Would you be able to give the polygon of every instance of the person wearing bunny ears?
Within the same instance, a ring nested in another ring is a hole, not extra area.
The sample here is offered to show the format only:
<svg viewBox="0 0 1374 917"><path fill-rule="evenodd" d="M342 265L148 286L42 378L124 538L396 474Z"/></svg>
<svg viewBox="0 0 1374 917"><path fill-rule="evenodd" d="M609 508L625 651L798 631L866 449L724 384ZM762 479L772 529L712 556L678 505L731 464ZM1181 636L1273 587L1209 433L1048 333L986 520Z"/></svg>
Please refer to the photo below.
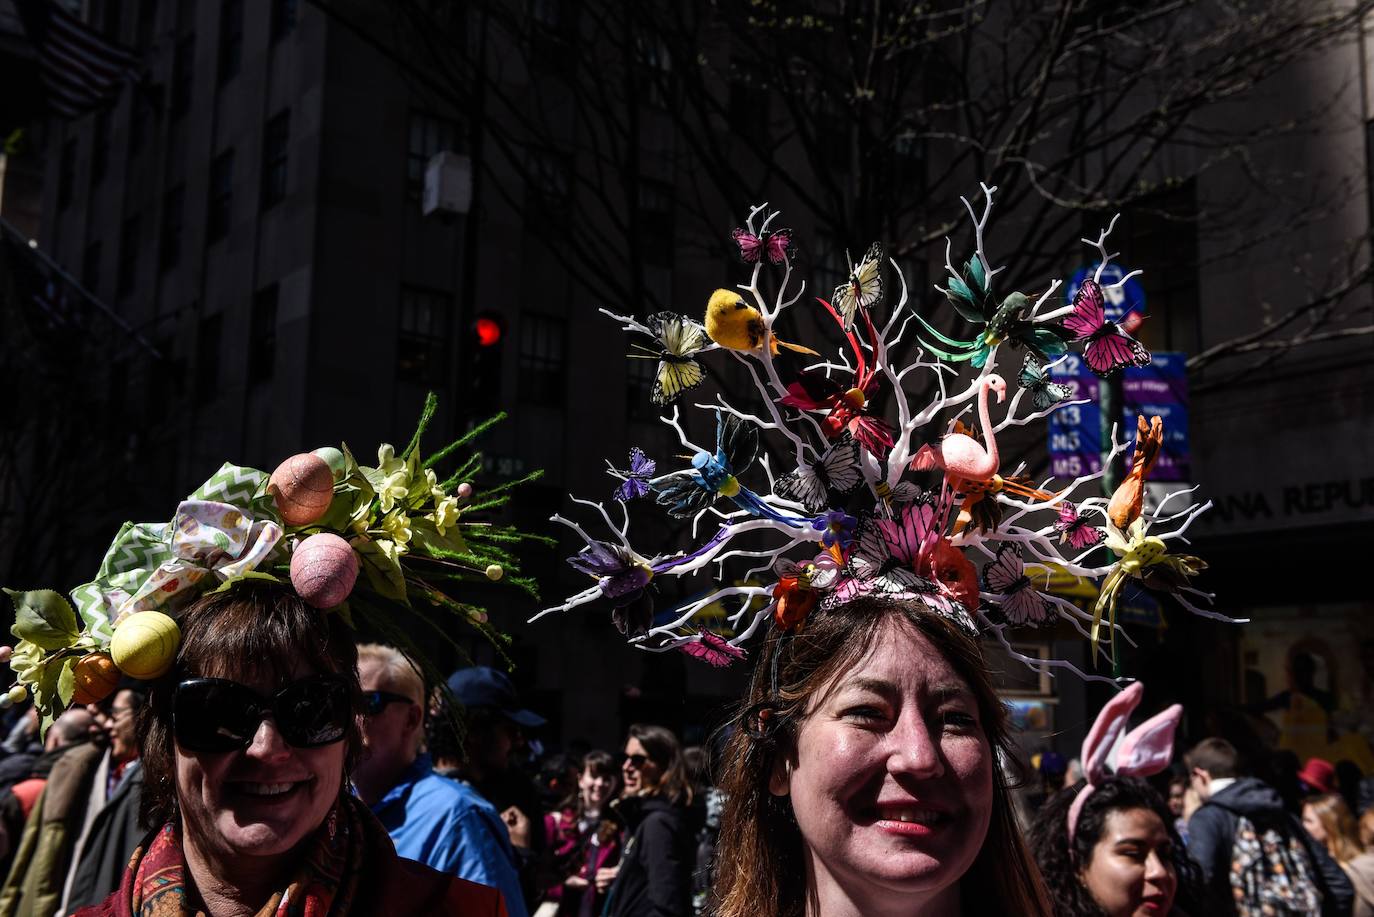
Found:
<svg viewBox="0 0 1374 917"><path fill-rule="evenodd" d="M1055 794L1040 811L1030 833L1031 846L1055 903L1055 917L1162 917L1169 914L1200 913L1201 871L1188 857L1163 798L1143 779L1166 769L1172 756L1173 736L1183 709L1176 704L1127 733L1128 718L1142 698L1144 687L1138 681L1114 697L1099 715L1082 746L1084 780Z"/></svg>

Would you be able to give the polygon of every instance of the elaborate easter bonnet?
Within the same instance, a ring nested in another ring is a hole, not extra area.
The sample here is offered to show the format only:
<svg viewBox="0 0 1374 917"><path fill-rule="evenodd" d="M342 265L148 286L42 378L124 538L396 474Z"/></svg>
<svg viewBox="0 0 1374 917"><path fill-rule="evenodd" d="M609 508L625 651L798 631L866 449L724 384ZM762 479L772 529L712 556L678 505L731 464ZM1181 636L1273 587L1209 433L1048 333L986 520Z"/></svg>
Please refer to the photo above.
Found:
<svg viewBox="0 0 1374 917"><path fill-rule="evenodd" d="M1060 280L1049 280L1034 293L998 290L999 273L983 244L996 189L984 185L981 212L964 200L972 226L972 252L957 262L947 242L942 307L920 315L900 266L875 242L827 298L809 297L793 268L796 236L763 204L732 235L745 269L743 284L711 294L702 320L670 312L641 317L601 310L631 334L633 357L659 360L651 397L689 462L631 447L608 500L577 499L575 517L554 516L585 543L568 563L591 580L587 587L536 617L597 603L609 606L616 626L640 649L681 650L717 666L744 658L746 644L762 627L797 633L813 609L870 595L916 602L969 632L996 640L1010 655L1037 669L1062 668L1098 680L1063 660L1030 658L1013 648L1012 631L1068 623L1115 658L1116 608L1125 581L1170 594L1181 608L1222 619L1189 580L1205 566L1199 559L1170 551L1209 504L1194 502L1186 489L1145 508L1144 483L1164 438L1161 420L1140 418L1135 443L1112 432L1109 460L1130 450L1131 470L1109 498L1101 493L1103 470L1064 480L1032 480L1003 464L996 441L1005 430L1042 421L1061 406L1084 403L1073 387L1053 382L1047 371L1077 346L1083 362L1104 378L1150 361L1148 350L1105 316L1105 300L1135 274L1106 285L1108 227L1087 244L1099 264L1068 305L1059 306ZM680 418L708 362L742 364L752 385L691 406L708 414L711 439L694 443ZM652 501L692 539L686 549L654 550L653 540L671 538L673 525L631 534L631 503ZM1051 573L1101 582L1094 606L1085 610L1047 588ZM680 591L694 596L665 613L654 611L654 592L666 577L699 579ZM833 333L826 340L799 340L800 322L782 323L800 310L812 310ZM701 619L725 606L728 633L702 626ZM953 319L963 331L941 331ZM759 455L766 440L774 460Z"/></svg>
<svg viewBox="0 0 1374 917"><path fill-rule="evenodd" d="M288 583L307 604L370 627L423 660L428 656L416 650L402 619L408 616L456 647L450 629L455 620L465 622L499 644L505 638L488 624L484 611L463 598L465 582L503 580L534 595L533 582L520 576L510 549L528 536L511 528L473 520L473 515L505 504L510 489L528 478L480 491L471 482L483 459L465 448L500 416L425 458L420 441L438 405L431 393L414 436L399 453L388 443L376 449L377 465L360 465L346 444L290 456L271 473L227 463L177 507L171 521L124 524L108 550L94 579L70 591L70 600L53 590L6 591L15 605L14 646L10 663L18 682L0 701L7 706L31 692L46 726L69 705L98 702L114 690L122 674L137 679L154 679L172 667L179 643L178 613L198 597L254 581ZM452 469L441 480L440 467Z"/></svg>

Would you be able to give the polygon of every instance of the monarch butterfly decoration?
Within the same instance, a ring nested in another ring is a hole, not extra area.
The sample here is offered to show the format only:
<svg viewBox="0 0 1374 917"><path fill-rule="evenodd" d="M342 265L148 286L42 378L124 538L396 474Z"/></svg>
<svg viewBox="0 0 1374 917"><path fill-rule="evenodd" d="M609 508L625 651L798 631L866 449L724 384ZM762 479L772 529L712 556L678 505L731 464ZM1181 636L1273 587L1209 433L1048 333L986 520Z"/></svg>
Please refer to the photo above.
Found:
<svg viewBox="0 0 1374 917"><path fill-rule="evenodd" d="M681 315L669 312L661 312L649 317L647 326L657 346L652 348L636 344L632 346L639 352L628 354L630 358L659 360L651 396L653 403L664 406L704 382L705 372L695 358L696 354L714 346L700 323Z"/></svg>
<svg viewBox="0 0 1374 917"><path fill-rule="evenodd" d="M854 320L860 309L867 310L879 304L883 295L883 285L881 271L884 253L881 243L874 242L860 261L852 266L848 279L834 290L832 302L843 319L843 329L847 332L853 328Z"/></svg>
<svg viewBox="0 0 1374 917"><path fill-rule="evenodd" d="M779 265L789 260L795 253L791 229L765 230L756 235L743 228L736 228L732 233L732 237L738 247L740 259L747 264L758 264L765 256L770 264Z"/></svg>
<svg viewBox="0 0 1374 917"><path fill-rule="evenodd" d="M1151 355L1145 347L1124 331L1114 322L1106 318L1104 292L1094 279L1085 279L1075 295L1071 314L1065 318L1064 325L1077 341L1086 341L1083 357L1091 370L1097 375L1104 378L1126 367L1143 367L1151 363Z"/></svg>
<svg viewBox="0 0 1374 917"><path fill-rule="evenodd" d="M745 658L746 654L744 650L729 643L723 636L705 628L699 628L691 639L677 645L679 650L689 656L699 659L715 668L726 668Z"/></svg>

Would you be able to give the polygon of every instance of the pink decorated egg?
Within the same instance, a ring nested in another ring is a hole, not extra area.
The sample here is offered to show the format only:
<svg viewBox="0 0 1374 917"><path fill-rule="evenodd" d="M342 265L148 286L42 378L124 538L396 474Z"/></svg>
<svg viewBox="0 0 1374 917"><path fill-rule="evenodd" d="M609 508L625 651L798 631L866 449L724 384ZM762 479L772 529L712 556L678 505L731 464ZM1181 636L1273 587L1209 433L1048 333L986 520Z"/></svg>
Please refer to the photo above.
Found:
<svg viewBox="0 0 1374 917"><path fill-rule="evenodd" d="M307 525L319 520L328 510L333 494L333 474L328 463L313 453L302 453L290 457L279 465L269 479L268 491L272 494L281 517L288 525L297 526Z"/></svg>
<svg viewBox="0 0 1374 917"><path fill-rule="evenodd" d="M467 500L471 498L473 494L473 488L471 484L467 482L463 482L458 485L456 493L459 500Z"/></svg>
<svg viewBox="0 0 1374 917"><path fill-rule="evenodd" d="M298 544L291 557L290 577L293 588L307 604L320 609L334 608L345 601L351 593L359 572L359 562L357 556L346 540L332 533L322 533L308 536Z"/></svg>

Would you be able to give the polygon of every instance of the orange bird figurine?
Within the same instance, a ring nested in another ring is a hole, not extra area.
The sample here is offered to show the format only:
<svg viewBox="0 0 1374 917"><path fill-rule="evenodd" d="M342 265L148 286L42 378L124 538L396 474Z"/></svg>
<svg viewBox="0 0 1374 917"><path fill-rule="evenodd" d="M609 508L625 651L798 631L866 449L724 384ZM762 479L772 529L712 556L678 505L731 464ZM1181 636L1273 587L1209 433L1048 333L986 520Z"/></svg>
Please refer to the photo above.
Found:
<svg viewBox="0 0 1374 917"><path fill-rule="evenodd" d="M1162 419L1158 416L1152 417L1148 426L1143 415L1138 415L1138 434L1134 449L1131 469L1111 497L1107 511L1108 518L1119 531L1125 532L1141 514L1143 505L1144 481L1159 454L1163 444L1164 430Z"/></svg>

